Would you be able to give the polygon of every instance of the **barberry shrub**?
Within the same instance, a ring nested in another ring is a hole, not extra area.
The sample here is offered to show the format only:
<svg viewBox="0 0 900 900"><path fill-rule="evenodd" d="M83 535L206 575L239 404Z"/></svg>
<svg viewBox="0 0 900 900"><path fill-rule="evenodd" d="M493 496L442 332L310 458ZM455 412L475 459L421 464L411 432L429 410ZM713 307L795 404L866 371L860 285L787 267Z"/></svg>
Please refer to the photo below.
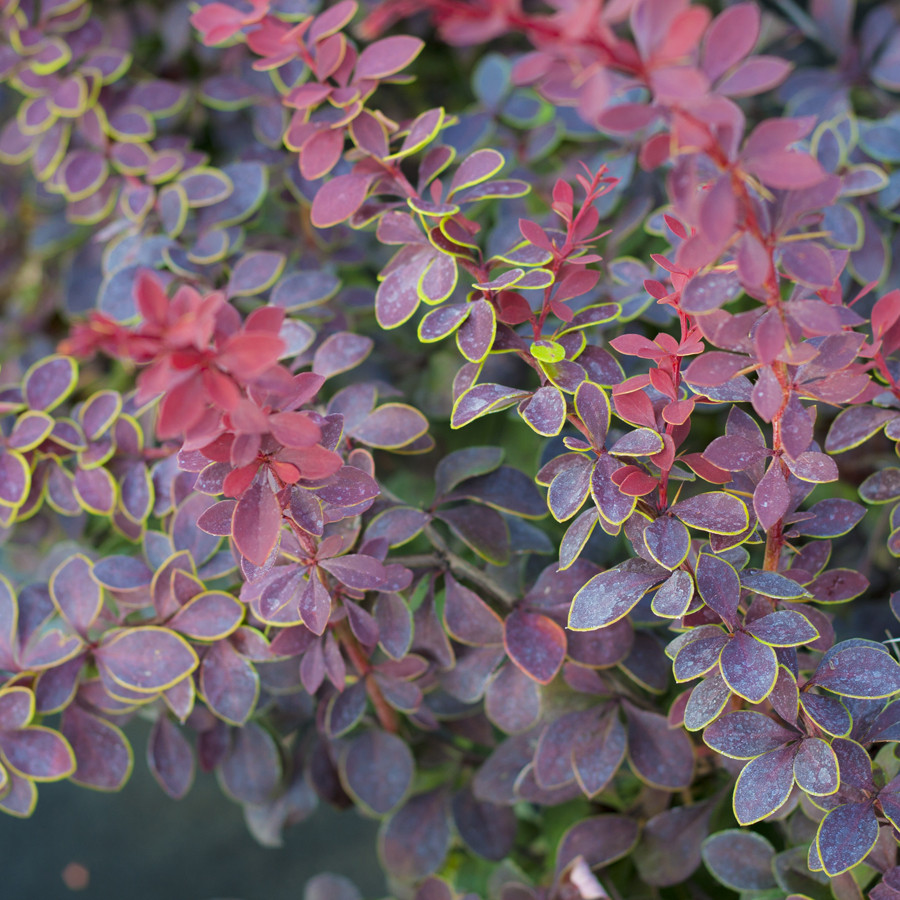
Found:
<svg viewBox="0 0 900 900"><path fill-rule="evenodd" d="M189 790L196 766L214 772L258 840L271 845L322 801L380 819L379 853L395 896L420 900L575 900L579 898L900 898L900 673L887 620L900 612L893 558L900 556L900 467L888 463L900 432L900 24L895 3L690 3L686 0L386 0L377 4L276 0L107 4L70 0L0 0L2 384L0 400L0 809L18 817L33 812L39 783L64 779L107 792L123 786L133 765L128 722L150 719L147 763L163 790L177 800ZM305 900L358 900L341 872L310 881Z"/></svg>

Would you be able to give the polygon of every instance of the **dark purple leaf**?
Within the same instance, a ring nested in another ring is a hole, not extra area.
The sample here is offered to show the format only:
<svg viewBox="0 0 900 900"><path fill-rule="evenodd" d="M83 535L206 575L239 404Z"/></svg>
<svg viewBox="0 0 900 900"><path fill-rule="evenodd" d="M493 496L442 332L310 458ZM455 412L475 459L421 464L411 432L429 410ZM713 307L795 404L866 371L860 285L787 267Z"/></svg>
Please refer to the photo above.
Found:
<svg viewBox="0 0 900 900"><path fill-rule="evenodd" d="M448 819L447 796L440 790L433 790L412 797L384 823L379 833L379 853L382 863L390 874L405 881L420 879L437 871L443 863L450 846L451 836Z"/></svg>
<svg viewBox="0 0 900 900"><path fill-rule="evenodd" d="M482 600L473 592L460 584L448 573L445 577L446 593L443 614L444 624L450 636L464 644L470 644L478 646L503 643L504 637L503 624L499 616Z"/></svg>
<svg viewBox="0 0 900 900"><path fill-rule="evenodd" d="M637 842L640 828L635 820L625 816L608 814L589 817L576 823L564 834L557 851L556 870L560 871L576 857L583 857L586 863L592 868L602 867L630 853Z"/></svg>
<svg viewBox="0 0 900 900"><path fill-rule="evenodd" d="M811 681L816 684L842 696L862 698L873 698L888 697L900 691L900 666L890 654L869 646L852 646L841 649L841 645L837 645L820 663Z"/></svg>
<svg viewBox="0 0 900 900"><path fill-rule="evenodd" d="M816 796L823 796L835 793L841 784L838 769L838 761L829 744L822 739L810 737L802 741L794 759L794 776L799 787L808 794Z"/></svg>
<svg viewBox="0 0 900 900"><path fill-rule="evenodd" d="M541 694L537 683L514 664L506 663L492 678L485 692L485 715L498 727L509 735L526 731L536 723L541 712Z"/></svg>
<svg viewBox="0 0 900 900"><path fill-rule="evenodd" d="M244 607L232 595L219 591L208 591L196 595L178 611L168 624L170 628L193 639L211 641L219 640L232 633L242 622L244 615Z"/></svg>
<svg viewBox="0 0 900 900"><path fill-rule="evenodd" d="M729 639L726 633L719 626L700 626L684 634L677 650L673 671L677 682L689 681L714 669L718 669L718 664L721 653Z"/></svg>
<svg viewBox="0 0 900 900"><path fill-rule="evenodd" d="M466 787L456 793L452 802L452 812L457 831L469 849L477 855L492 861L501 861L513 850L519 820L508 806L501 806L476 799L470 788Z"/></svg>
<svg viewBox="0 0 900 900"><path fill-rule="evenodd" d="M172 798L178 800L186 795L193 781L194 773L194 759L190 744L182 732L164 713L157 718L148 740L147 755L148 767L164 791Z"/></svg>
<svg viewBox="0 0 900 900"><path fill-rule="evenodd" d="M709 800L689 806L674 807L657 814L650 819L645 826L639 843L635 850L635 861L641 879L648 884L663 887L683 881L701 864L701 845L709 830L709 822L714 806Z"/></svg>
<svg viewBox="0 0 900 900"><path fill-rule="evenodd" d="M412 640L412 617L408 606L397 593L383 593L378 596L374 610L374 616L378 628L380 646L388 656L394 659L402 659L409 650Z"/></svg>
<svg viewBox="0 0 900 900"><path fill-rule="evenodd" d="M624 705L627 723L628 749L628 759L637 777L653 786L667 790L679 790L690 783L694 767L693 745L682 730L669 728L664 716L638 709L626 701Z"/></svg>
<svg viewBox="0 0 900 900"><path fill-rule="evenodd" d="M775 852L771 844L762 836L753 832L734 829L728 829L711 836L703 842L702 851L703 861L716 880L735 891L762 891L776 887L772 865Z"/></svg>
<svg viewBox="0 0 900 900"><path fill-rule="evenodd" d="M364 444L378 448L387 449L403 447L425 434L428 428L428 421L419 411L408 405L400 403L390 403L383 405L375 410L359 425L352 429L352 437Z"/></svg>
<svg viewBox="0 0 900 900"><path fill-rule="evenodd" d="M733 566L720 557L704 553L699 556L695 572L697 588L706 605L725 621L733 625L736 620L741 588L739 576Z"/></svg>
<svg viewBox="0 0 900 900"><path fill-rule="evenodd" d="M694 596L694 583L689 573L679 568L671 574L654 595L652 602L652 610L656 615L666 618L679 618L685 614Z"/></svg>
<svg viewBox="0 0 900 900"><path fill-rule="evenodd" d="M794 782L793 767L794 749L790 747L773 750L753 759L741 771L735 789L733 806L736 817L740 825L749 825L761 820L781 808L788 799Z"/></svg>
<svg viewBox="0 0 900 900"><path fill-rule="evenodd" d="M839 875L861 862L873 848L878 838L879 827L870 801L869 802L848 803L830 811L821 822L816 837L816 848L825 872L832 877Z"/></svg>
<svg viewBox="0 0 900 900"><path fill-rule="evenodd" d="M519 408L519 412L522 417L532 428L538 434L550 437L558 434L562 429L566 419L566 406L564 397L560 389L552 385L547 385L538 389L530 399L523 402Z"/></svg>
<svg viewBox="0 0 900 900"><path fill-rule="evenodd" d="M281 782L282 772L281 756L274 738L258 724L251 721L234 733L234 741L230 751L219 765L220 784L225 792L239 802L257 805L264 804L273 798Z"/></svg>
<svg viewBox="0 0 900 900"><path fill-rule="evenodd" d="M258 675L251 662L238 654L227 640L219 640L206 651L200 666L199 690L211 711L225 721L235 725L244 725L254 711L260 688Z"/></svg>
<svg viewBox="0 0 900 900"><path fill-rule="evenodd" d="M815 694L809 691L805 691L798 697L804 711L825 733L840 737L849 734L852 725L850 716L845 707L835 698L824 695Z"/></svg>
<svg viewBox="0 0 900 900"><path fill-rule="evenodd" d="M878 504L889 502L900 498L900 468L894 467L885 467L867 477L859 487L859 492L862 499L869 503Z"/></svg>
<svg viewBox="0 0 900 900"><path fill-rule="evenodd" d="M693 688L684 710L684 727L690 731L698 731L710 725L724 710L731 697L731 692L721 675L717 672L710 675Z"/></svg>
<svg viewBox="0 0 900 900"><path fill-rule="evenodd" d="M671 570L677 569L686 558L690 545L690 536L685 526L678 520L669 516L662 516L649 524L643 531L643 539L649 553L657 563Z"/></svg>
<svg viewBox="0 0 900 900"><path fill-rule="evenodd" d="M483 383L471 387L460 395L455 404L451 417L451 427L460 428L481 416L507 408L530 396L527 392L497 384Z"/></svg>
<svg viewBox="0 0 900 900"><path fill-rule="evenodd" d="M767 716L760 713L747 710L741 710L728 714L709 725L704 732L703 737L708 746L725 756L736 759L753 759L778 748L787 742L798 738L799 734L783 727Z"/></svg>
<svg viewBox="0 0 900 900"><path fill-rule="evenodd" d="M841 453L858 446L870 438L897 416L897 411L868 406L859 405L847 408L841 411L832 423L825 441L825 450L830 453Z"/></svg>
<svg viewBox="0 0 900 900"><path fill-rule="evenodd" d="M819 636L818 632L804 615L798 612L787 610L775 612L756 620L747 627L747 631L759 640L772 646L791 647L814 642Z"/></svg>
<svg viewBox="0 0 900 900"><path fill-rule="evenodd" d="M670 508L671 512L687 525L715 534L734 535L740 534L747 529L749 522L747 507L740 499L730 494L716 491L697 495L677 503Z"/></svg>
<svg viewBox="0 0 900 900"><path fill-rule="evenodd" d="M76 760L71 746L64 736L49 727L40 725L33 725L9 731L0 731L0 751L4 763L18 774L35 781L54 781L69 777L76 770Z"/></svg>
<svg viewBox="0 0 900 900"><path fill-rule="evenodd" d="M461 540L477 554L494 565L503 565L508 562L511 551L508 526L500 513L491 508L473 504L465 504L449 509L443 510L435 516L447 524L457 536Z"/></svg>
<svg viewBox="0 0 900 900"><path fill-rule="evenodd" d="M592 798L607 786L618 770L625 757L627 745L627 738L625 729L616 713L612 712L606 716L594 718L592 723L577 733L572 749L572 765L577 781L586 795Z"/></svg>
<svg viewBox="0 0 900 900"><path fill-rule="evenodd" d="M628 614L646 592L667 578L667 570L638 558L634 558L594 577L575 594L569 614L568 628L578 631L589 631L607 626Z"/></svg>
<svg viewBox="0 0 900 900"><path fill-rule="evenodd" d="M412 755L406 743L400 737L381 731L369 730L354 739L341 759L341 776L346 789L366 808L380 816L387 814L403 799L411 785L415 767Z"/></svg>

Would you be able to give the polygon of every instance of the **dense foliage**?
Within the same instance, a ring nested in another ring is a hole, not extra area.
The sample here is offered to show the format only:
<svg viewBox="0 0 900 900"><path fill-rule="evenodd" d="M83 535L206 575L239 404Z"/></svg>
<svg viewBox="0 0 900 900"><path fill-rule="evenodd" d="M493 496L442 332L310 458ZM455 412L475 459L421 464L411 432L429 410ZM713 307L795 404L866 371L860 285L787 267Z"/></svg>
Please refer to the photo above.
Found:
<svg viewBox="0 0 900 900"><path fill-rule="evenodd" d="M21 817L35 809L38 782L66 779L103 791L121 788L133 767L128 721L152 721L146 762L168 795L185 796L197 765L216 774L258 840L271 845L320 800L382 819L378 848L395 897L428 900L694 897L900 899L900 675L883 612L900 613L893 557L900 556L900 467L889 464L900 432L900 24L896 4L827 0L691 4L686 0L389 0L376 4L298 0L104 3L81 0L0 0L0 289L3 329L0 420L0 809ZM306 900L354 900L359 894L342 875L324 875L307 885Z"/></svg>

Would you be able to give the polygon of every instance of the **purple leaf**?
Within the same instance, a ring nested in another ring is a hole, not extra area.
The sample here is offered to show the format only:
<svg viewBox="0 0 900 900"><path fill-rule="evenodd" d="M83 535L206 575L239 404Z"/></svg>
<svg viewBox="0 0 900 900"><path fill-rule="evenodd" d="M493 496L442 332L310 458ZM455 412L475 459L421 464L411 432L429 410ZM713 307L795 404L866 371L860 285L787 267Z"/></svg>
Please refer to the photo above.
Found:
<svg viewBox="0 0 900 900"><path fill-rule="evenodd" d="M708 833L713 806L709 800L689 806L673 807L655 815L646 823L639 843L635 851L635 862L641 878L648 884L662 887L676 884L685 880L701 863L701 843Z"/></svg>
<svg viewBox="0 0 900 900"><path fill-rule="evenodd" d="M51 575L49 589L54 603L64 617L81 635L85 635L99 613L102 603L102 591L100 586L91 576L91 563L87 558L79 554L64 561Z"/></svg>
<svg viewBox="0 0 900 900"><path fill-rule="evenodd" d="M678 502L670 508L670 512L687 525L715 534L734 535L740 534L747 529L749 522L747 507L739 498L727 493L716 491L697 495Z"/></svg>
<svg viewBox="0 0 900 900"><path fill-rule="evenodd" d="M538 389L529 400L524 401L519 407L519 413L535 432L544 436L553 436L559 434L565 424L566 416L566 406L564 397L560 389L552 385L547 385Z"/></svg>
<svg viewBox="0 0 900 900"><path fill-rule="evenodd" d="M364 202L374 175L345 174L333 178L319 189L313 202L311 216L313 224L319 228L329 228L350 218Z"/></svg>
<svg viewBox="0 0 900 900"><path fill-rule="evenodd" d="M457 832L470 850L482 858L497 862L503 859L513 850L517 831L518 821L514 813L510 808L478 800L473 794L470 788L466 787L456 793L452 802L452 813Z"/></svg>
<svg viewBox="0 0 900 900"><path fill-rule="evenodd" d="M460 428L481 416L504 409L515 404L529 396L528 392L498 384L485 383L472 386L460 395L454 406L451 418L451 428Z"/></svg>
<svg viewBox="0 0 900 900"><path fill-rule="evenodd" d="M259 677L251 662L238 654L228 641L220 640L207 650L200 666L199 690L211 711L226 722L236 725L244 725L254 711L260 690Z"/></svg>
<svg viewBox="0 0 900 900"><path fill-rule="evenodd" d="M252 720L234 732L234 740L229 752L219 765L220 784L225 792L239 802L262 806L273 798L280 785L282 776L282 764L278 746L270 733Z"/></svg>
<svg viewBox="0 0 900 900"><path fill-rule="evenodd" d="M508 734L524 732L536 723L541 711L540 689L535 681L514 664L507 663L497 672L489 683L485 693L485 713L491 722Z"/></svg>
<svg viewBox="0 0 900 900"><path fill-rule="evenodd" d="M602 791L609 783L618 770L625 757L627 746L627 737L625 729L617 714L614 712L600 718L594 717L594 724L582 730L576 735L572 751L572 765L576 778L584 793L589 797L593 797Z"/></svg>
<svg viewBox="0 0 900 900"><path fill-rule="evenodd" d="M867 646L852 646L841 649L841 645L837 645L820 663L811 681L816 684L842 696L865 698L889 697L900 691L900 666L889 653Z"/></svg>
<svg viewBox="0 0 900 900"><path fill-rule="evenodd" d="M147 754L148 767L164 791L172 798L178 800L186 795L193 781L194 773L194 757L189 743L180 729L164 714L159 716L155 722L148 741Z"/></svg>
<svg viewBox="0 0 900 900"><path fill-rule="evenodd" d="M560 842L556 860L556 872L560 871L576 857L582 857L591 868L597 868L608 864L629 854L637 842L640 828L634 819L620 815L607 814L589 817L578 822L567 830Z"/></svg>
<svg viewBox="0 0 900 900"><path fill-rule="evenodd" d="M12 731L0 731L0 751L4 763L18 774L35 781L54 781L69 777L76 769L75 755L69 743L63 735L46 726L34 725Z"/></svg>
<svg viewBox="0 0 900 900"><path fill-rule="evenodd" d="M819 636L818 632L803 614L789 609L772 613L756 620L747 627L747 631L759 640L772 646L781 647L799 646L805 644L814 642Z"/></svg>
<svg viewBox="0 0 900 900"><path fill-rule="evenodd" d="M508 526L502 516L494 508L465 504L439 512L436 517L447 524L456 535L478 555L495 565L503 565L508 562L511 550Z"/></svg>
<svg viewBox="0 0 900 900"><path fill-rule="evenodd" d="M326 379L340 373L352 369L361 364L370 353L374 344L371 338L347 332L338 332L325 339L316 351L313 360L313 372Z"/></svg>
<svg viewBox="0 0 900 900"><path fill-rule="evenodd" d="M70 777L73 782L102 791L116 791L122 788L129 778L133 763L133 754L129 742L118 727L95 715L73 704L67 708L63 714L60 727L63 734L72 746L76 761L76 770Z"/></svg>
<svg viewBox="0 0 900 900"><path fill-rule="evenodd" d="M562 628L547 616L515 609L507 618L504 625L504 641L507 652L514 663L527 675L542 684L547 684L552 681L562 664L566 653L566 637Z"/></svg>
<svg viewBox="0 0 900 900"><path fill-rule="evenodd" d="M774 847L762 836L750 831L727 829L711 836L703 842L702 852L703 860L709 870L721 884L736 891L761 891L777 887L773 875Z"/></svg>
<svg viewBox="0 0 900 900"><path fill-rule="evenodd" d="M728 623L733 625L736 621L737 611L740 599L741 584L736 570L725 560L707 553L701 553L696 564L695 575L698 590L706 605Z"/></svg>
<svg viewBox="0 0 900 900"><path fill-rule="evenodd" d="M694 583L689 573L678 568L669 577L660 587L653 598L651 608L656 615L666 618L676 619L682 617L687 611L694 596Z"/></svg>
<svg viewBox="0 0 900 900"><path fill-rule="evenodd" d="M835 793L841 784L838 769L838 761L832 749L827 742L819 738L806 738L801 743L794 759L794 776L799 787L808 794L816 796L823 796Z"/></svg>
<svg viewBox="0 0 900 900"><path fill-rule="evenodd" d="M793 767L794 749L789 747L774 750L757 757L748 762L741 772L735 788L733 805L736 818L741 825L750 825L770 815L782 807L789 797L794 782Z"/></svg>
<svg viewBox="0 0 900 900"><path fill-rule="evenodd" d="M694 767L694 756L693 747L687 735L680 729L670 729L664 716L638 709L625 700L624 705L627 723L628 747L628 758L633 770L639 778L652 786L666 790L679 790L690 784Z"/></svg>
<svg viewBox="0 0 900 900"><path fill-rule="evenodd" d="M759 703L773 690L777 676L778 666L775 651L770 647L756 640L744 632L736 632L723 649L720 660L721 673L726 682L734 692L753 703Z"/></svg>
<svg viewBox="0 0 900 900"><path fill-rule="evenodd" d="M445 576L446 593L443 614L443 621L449 635L461 643L479 646L503 643L504 633L502 620L485 602L472 591L460 584L448 572Z"/></svg>
<svg viewBox="0 0 900 900"><path fill-rule="evenodd" d="M740 710L727 715L710 724L704 732L703 737L708 746L725 756L736 759L752 759L767 753L780 747L784 744L799 737L797 732L786 729L764 714L747 710Z"/></svg>
<svg viewBox="0 0 900 900"><path fill-rule="evenodd" d="M878 839L879 829L871 801L848 803L830 811L821 822L816 837L816 848L824 869L829 876L834 877L852 868L866 858Z"/></svg>
<svg viewBox="0 0 900 900"><path fill-rule="evenodd" d="M386 815L399 804L411 786L415 768L413 757L406 743L400 737L382 731L369 730L353 740L341 760L341 772L343 781L349 793L367 809L380 816Z"/></svg>
<svg viewBox="0 0 900 900"><path fill-rule="evenodd" d="M351 429L351 436L362 443L382 449L399 448L411 443L426 433L429 421L417 410L407 404L397 403L388 403L377 408L359 425Z"/></svg>
<svg viewBox="0 0 900 900"><path fill-rule="evenodd" d="M170 687L191 673L198 666L198 659L195 652L185 640L170 630L154 626L141 626L128 629L120 629L106 634L94 654L97 662L110 676L116 684L140 693L157 693Z"/></svg>
<svg viewBox="0 0 900 900"><path fill-rule="evenodd" d="M411 798L385 822L379 833L379 855L384 866L391 875L405 881L421 879L437 871L443 863L450 846L451 837L448 818L447 797L441 790L431 790Z"/></svg>
<svg viewBox="0 0 900 900"><path fill-rule="evenodd" d="M568 619L568 628L578 631L589 631L607 626L627 615L646 592L667 578L666 570L638 558L628 560L614 568L593 577L574 596Z"/></svg>

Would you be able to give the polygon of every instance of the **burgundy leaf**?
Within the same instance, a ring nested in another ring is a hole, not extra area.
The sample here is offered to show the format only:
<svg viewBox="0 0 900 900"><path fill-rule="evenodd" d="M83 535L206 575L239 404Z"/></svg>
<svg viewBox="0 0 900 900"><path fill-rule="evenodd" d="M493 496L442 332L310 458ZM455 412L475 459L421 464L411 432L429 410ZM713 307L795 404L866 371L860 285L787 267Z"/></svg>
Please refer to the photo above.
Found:
<svg viewBox="0 0 900 900"><path fill-rule="evenodd" d="M255 481L243 494L235 507L232 525L235 543L242 554L255 564L261 566L265 563L277 542L282 520L281 506L273 491L265 481Z"/></svg>

